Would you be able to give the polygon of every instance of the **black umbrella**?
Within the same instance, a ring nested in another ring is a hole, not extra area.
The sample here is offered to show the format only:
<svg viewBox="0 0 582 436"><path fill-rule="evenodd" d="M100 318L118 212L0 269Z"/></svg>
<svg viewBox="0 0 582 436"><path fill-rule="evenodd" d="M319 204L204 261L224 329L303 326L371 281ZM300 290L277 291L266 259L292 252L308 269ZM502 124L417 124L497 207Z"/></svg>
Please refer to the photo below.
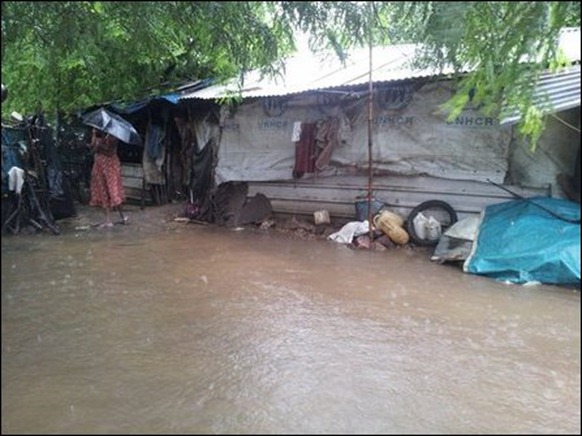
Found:
<svg viewBox="0 0 582 436"><path fill-rule="evenodd" d="M142 143L142 139L136 130L133 125L117 114L109 111L104 108L101 108L82 117L83 123L103 131L113 136L126 143L130 144L141 145Z"/></svg>

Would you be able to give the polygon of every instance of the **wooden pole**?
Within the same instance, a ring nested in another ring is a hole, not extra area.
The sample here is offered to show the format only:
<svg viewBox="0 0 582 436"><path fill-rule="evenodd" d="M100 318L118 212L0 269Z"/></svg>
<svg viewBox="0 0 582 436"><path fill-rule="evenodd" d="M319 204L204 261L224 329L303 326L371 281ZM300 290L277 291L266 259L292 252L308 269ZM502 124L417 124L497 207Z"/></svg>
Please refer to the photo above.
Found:
<svg viewBox="0 0 582 436"><path fill-rule="evenodd" d="M369 43L369 78L368 101L368 204L368 214L369 232L370 242L372 242L373 237L372 214L372 164L373 160L372 155L372 120L373 98L372 66L372 41L370 36Z"/></svg>

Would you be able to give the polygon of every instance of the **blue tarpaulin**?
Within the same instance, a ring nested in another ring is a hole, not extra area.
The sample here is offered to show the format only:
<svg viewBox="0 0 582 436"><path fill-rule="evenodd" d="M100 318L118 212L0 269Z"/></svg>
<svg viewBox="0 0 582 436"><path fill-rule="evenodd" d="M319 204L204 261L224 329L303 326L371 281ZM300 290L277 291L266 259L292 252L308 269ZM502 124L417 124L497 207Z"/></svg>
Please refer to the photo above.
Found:
<svg viewBox="0 0 582 436"><path fill-rule="evenodd" d="M205 79L190 83L181 87L177 91L160 95L151 96L136 102L125 104L110 104L113 110L119 113L132 114L143 109L155 101L168 102L172 104L178 104L184 91L192 92L209 86L213 83L213 79Z"/></svg>
<svg viewBox="0 0 582 436"><path fill-rule="evenodd" d="M489 206L484 209L477 237L471 251L463 266L465 272L488 276L497 280L520 284L528 282L537 282L549 284L572 285L580 285L581 256L580 227L580 204L566 200L547 197L535 197L527 199L520 199Z"/></svg>
<svg viewBox="0 0 582 436"><path fill-rule="evenodd" d="M173 104L177 104L179 100L179 95L175 93L152 97L136 102L129 104L124 105L118 104L113 104L111 105L114 110L118 112L127 114L131 114L138 111L143 109L151 103L156 100L167 101Z"/></svg>

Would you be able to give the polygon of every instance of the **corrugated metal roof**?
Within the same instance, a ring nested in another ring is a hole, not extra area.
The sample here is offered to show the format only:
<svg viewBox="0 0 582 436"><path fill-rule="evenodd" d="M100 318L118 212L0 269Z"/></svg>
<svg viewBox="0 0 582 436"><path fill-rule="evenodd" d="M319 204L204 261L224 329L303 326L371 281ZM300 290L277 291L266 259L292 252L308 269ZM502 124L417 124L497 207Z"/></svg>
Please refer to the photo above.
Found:
<svg viewBox="0 0 582 436"><path fill-rule="evenodd" d="M262 78L257 70L246 74L243 89L239 90L236 79L224 85L216 85L182 95L180 99L217 99L239 91L242 98L281 96L309 91L366 84L369 80L369 50L365 48L352 51L345 66L334 56L322 57L307 51L292 57L285 62L285 70L281 77L274 78L266 77ZM417 68L411 67L417 45L408 44L374 48L372 54L372 81L377 82L387 82L434 76L444 76L453 73L453 69ZM566 28L561 34L560 43L569 59L573 62L580 61L580 28Z"/></svg>
<svg viewBox="0 0 582 436"><path fill-rule="evenodd" d="M280 96L299 93L307 91L365 84L369 79L369 49L359 49L352 52L345 66L335 57L331 56L324 58L310 52L298 54L286 60L284 72L280 77L271 78L267 77L261 78L258 71L254 71L247 74L241 93L242 98ZM372 54L373 66L372 77L374 82L394 81L452 73L452 69L445 71L439 71L433 68L421 69L411 67L411 62L414 56L415 45L401 45L379 48L374 48ZM183 95L181 99L216 99L239 91L238 83L234 80L225 85L214 85L201 90Z"/></svg>
<svg viewBox="0 0 582 436"><path fill-rule="evenodd" d="M547 72L542 75L536 87L534 98L535 105L546 111L558 112L580 106L581 102L580 92L581 76L581 68L579 64L568 67L563 71L552 73ZM508 124L517 123L521 118L519 111L514 110L511 115L505 116L500 122L500 124Z"/></svg>

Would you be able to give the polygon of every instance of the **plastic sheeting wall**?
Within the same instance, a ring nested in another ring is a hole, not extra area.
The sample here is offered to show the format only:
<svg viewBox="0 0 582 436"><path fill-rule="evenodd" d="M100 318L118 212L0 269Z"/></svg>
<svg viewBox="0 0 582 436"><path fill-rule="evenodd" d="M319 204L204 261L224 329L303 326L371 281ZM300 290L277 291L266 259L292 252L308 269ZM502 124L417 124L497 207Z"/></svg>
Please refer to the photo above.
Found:
<svg viewBox="0 0 582 436"><path fill-rule="evenodd" d="M564 193L557 179L558 175L562 173L572 177L574 173L574 167L578 150L580 146L580 107L557 113L555 118L552 114L546 118L546 128L540 139L536 149L532 150L528 143L520 139L517 132L510 148L510 181L524 186L535 187L549 186L552 196L566 198ZM568 126L561 121L568 123L572 127Z"/></svg>
<svg viewBox="0 0 582 436"><path fill-rule="evenodd" d="M451 96L450 86L445 81L423 85L376 85L372 123L373 163L375 170L398 175L426 175L451 179L484 181L489 179L497 183L503 183L508 170L508 151L512 128L499 126L495 119L484 115L470 107L450 123L443 114L438 113L439 106ZM222 112L221 123L223 128L218 157L217 182L236 181L270 181L291 179L295 160L295 143L291 140L294 122L314 122L330 117L338 117L349 122L349 133L346 140L333 151L329 168L320 175L353 174L354 169L365 169L368 165L368 105L365 93L361 95L333 92L319 92L305 96L291 96L275 99L264 98L242 104L231 113Z"/></svg>

